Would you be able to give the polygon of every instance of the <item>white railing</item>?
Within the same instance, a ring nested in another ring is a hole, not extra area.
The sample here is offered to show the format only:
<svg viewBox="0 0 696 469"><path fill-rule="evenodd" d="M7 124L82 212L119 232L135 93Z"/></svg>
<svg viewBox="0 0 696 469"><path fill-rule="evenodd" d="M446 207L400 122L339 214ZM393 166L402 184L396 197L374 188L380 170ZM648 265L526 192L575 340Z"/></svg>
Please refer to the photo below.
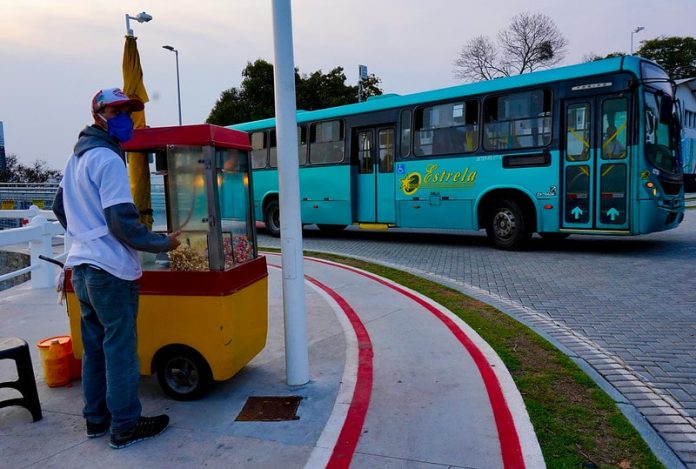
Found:
<svg viewBox="0 0 696 469"><path fill-rule="evenodd" d="M28 219L29 223L24 227L2 230L0 232L0 249L6 246L28 244L30 255L30 266L0 276L0 281L8 280L31 271L31 288L44 288L55 287L55 265L39 259L40 255L50 258L62 258L66 256L68 248L65 237L63 242L64 252L57 256L53 255L53 238L64 234L63 228L57 221L52 211L42 210L32 205L28 210L0 210L0 218Z"/></svg>

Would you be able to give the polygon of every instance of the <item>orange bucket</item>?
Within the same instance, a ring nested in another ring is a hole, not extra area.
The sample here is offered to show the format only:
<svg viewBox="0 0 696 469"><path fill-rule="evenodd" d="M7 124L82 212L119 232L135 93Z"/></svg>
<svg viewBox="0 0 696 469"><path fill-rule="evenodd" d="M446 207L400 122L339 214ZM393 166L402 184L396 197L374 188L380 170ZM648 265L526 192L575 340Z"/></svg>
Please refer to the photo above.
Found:
<svg viewBox="0 0 696 469"><path fill-rule="evenodd" d="M79 379L81 375L81 361L76 359L73 354L71 336L56 336L40 340L37 344L44 371L44 375L46 383L49 387L55 387L62 386L69 383L72 379Z"/></svg>

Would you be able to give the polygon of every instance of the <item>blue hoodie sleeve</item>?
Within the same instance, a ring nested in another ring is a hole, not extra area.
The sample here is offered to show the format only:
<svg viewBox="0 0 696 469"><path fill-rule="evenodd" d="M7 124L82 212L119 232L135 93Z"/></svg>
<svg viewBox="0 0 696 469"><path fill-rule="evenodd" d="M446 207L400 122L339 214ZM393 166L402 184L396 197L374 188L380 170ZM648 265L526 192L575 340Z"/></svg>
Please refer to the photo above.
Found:
<svg viewBox="0 0 696 469"><path fill-rule="evenodd" d="M52 204L52 210L56 216L57 219L63 228L63 229L67 229L67 222L64 208L63 199L63 188L59 187Z"/></svg>
<svg viewBox="0 0 696 469"><path fill-rule="evenodd" d="M105 208L104 212L108 227L111 233L118 239L125 244L139 251L156 252L168 251L172 248L171 243L167 235L155 233L149 230L146 225L139 222L139 214L134 204L130 203L121 203Z"/></svg>

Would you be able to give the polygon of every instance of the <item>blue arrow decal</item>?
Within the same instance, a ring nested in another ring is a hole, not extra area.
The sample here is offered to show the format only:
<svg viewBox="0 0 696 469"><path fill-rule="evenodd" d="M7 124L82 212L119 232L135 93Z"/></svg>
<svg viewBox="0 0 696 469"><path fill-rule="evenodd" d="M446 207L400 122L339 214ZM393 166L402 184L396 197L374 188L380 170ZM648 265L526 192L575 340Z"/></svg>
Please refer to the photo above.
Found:
<svg viewBox="0 0 696 469"><path fill-rule="evenodd" d="M610 217L611 221L615 221L615 219L618 215L619 217L619 211L615 208L611 208L611 209L607 211L607 215Z"/></svg>
<svg viewBox="0 0 696 469"><path fill-rule="evenodd" d="M575 219L578 220L580 216L581 215L583 214L583 210L576 206L576 207L571 210L571 214L574 215Z"/></svg>

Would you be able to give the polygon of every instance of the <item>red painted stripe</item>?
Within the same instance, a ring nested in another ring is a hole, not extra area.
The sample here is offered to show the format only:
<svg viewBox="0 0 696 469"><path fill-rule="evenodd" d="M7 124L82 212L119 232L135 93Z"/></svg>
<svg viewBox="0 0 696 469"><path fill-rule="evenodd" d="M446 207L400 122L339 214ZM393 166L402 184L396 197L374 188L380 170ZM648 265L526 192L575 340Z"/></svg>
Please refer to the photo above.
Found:
<svg viewBox="0 0 696 469"><path fill-rule="evenodd" d="M350 464L362 431L371 396L373 380L373 350L371 340L364 325L355 311L345 299L329 287L311 276L305 275L306 279L324 291L339 305L346 315L355 331L358 344L358 369L354 393L342 428L331 456L325 468L336 469L348 468ZM269 264L269 266L280 268L279 265Z"/></svg>
<svg viewBox="0 0 696 469"><path fill-rule="evenodd" d="M358 345L358 367L356 383L353 396L345 421L330 459L326 467L330 469L348 468L360 437L371 397L373 377L373 349L369 335L363 323L349 304L333 290L310 276L306 276L308 280L323 290L337 302L348 318L356 333Z"/></svg>
<svg viewBox="0 0 696 469"><path fill-rule="evenodd" d="M371 279L400 293L416 302L432 313L451 331L472 357L483 379L491 405L498 433L504 467L510 469L525 468L524 460L520 442L511 412L508 406L498 379L483 353L448 316L428 302L406 290L371 274L343 265L324 261L319 259L308 258L312 261L345 269Z"/></svg>

